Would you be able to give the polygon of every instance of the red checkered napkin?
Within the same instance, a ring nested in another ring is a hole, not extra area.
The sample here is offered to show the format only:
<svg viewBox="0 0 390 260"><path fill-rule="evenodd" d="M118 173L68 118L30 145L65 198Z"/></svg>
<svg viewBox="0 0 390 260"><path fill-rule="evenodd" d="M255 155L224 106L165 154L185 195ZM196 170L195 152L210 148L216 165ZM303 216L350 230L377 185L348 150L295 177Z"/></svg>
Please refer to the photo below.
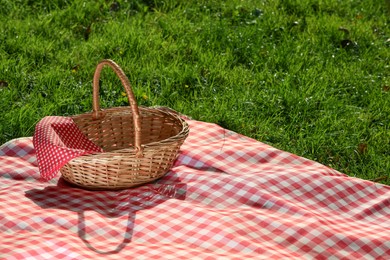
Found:
<svg viewBox="0 0 390 260"><path fill-rule="evenodd" d="M33 143L36 153L40 174L44 180L49 180L55 177L62 166L64 166L69 161L79 156L93 153L102 152L102 149L89 140L80 130L75 123L72 118L55 116L49 116L42 119L36 126L33 138Z"/></svg>

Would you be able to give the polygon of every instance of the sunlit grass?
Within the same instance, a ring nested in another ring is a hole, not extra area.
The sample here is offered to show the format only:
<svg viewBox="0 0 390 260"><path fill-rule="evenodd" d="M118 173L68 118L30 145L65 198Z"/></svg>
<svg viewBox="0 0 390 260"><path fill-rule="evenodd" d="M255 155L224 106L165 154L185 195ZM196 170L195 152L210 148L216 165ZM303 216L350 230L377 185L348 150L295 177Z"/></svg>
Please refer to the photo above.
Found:
<svg viewBox="0 0 390 260"><path fill-rule="evenodd" d="M156 1L152 0L124 1L20 1L0 0L0 143L21 136L32 136L36 122L46 115L69 115L83 113L92 109L91 82L94 69L99 59L110 58L120 64L132 82L139 103L146 106L161 105L168 106L196 119L215 123L279 148L320 162L350 175L368 179L379 178L390 174L390 99L389 95L390 75L390 19L384 1L340 1L336 0L318 1L307 0L271 1ZM112 72L103 72L101 93L103 106L127 105L120 84Z"/></svg>

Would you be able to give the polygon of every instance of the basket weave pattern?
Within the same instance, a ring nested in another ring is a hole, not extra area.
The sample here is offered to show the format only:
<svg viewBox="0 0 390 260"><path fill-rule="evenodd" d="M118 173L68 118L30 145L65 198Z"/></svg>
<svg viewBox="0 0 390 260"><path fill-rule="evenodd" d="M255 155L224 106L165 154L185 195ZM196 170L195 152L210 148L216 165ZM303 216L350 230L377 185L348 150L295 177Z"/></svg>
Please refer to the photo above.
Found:
<svg viewBox="0 0 390 260"><path fill-rule="evenodd" d="M164 175L172 166L179 152L180 147L188 135L189 131L188 125L179 115L156 108L138 107L128 79L120 67L114 62L110 60L103 60L98 65L95 71L93 83L93 112L72 116L74 121L85 135L93 142L102 148L104 152L100 153L81 156L73 159L63 166L60 171L64 179L79 186L90 189L119 189L128 188L156 180ZM120 79L129 99L130 107L116 107L102 110L99 105L99 81L101 70L106 65L110 66Z"/></svg>

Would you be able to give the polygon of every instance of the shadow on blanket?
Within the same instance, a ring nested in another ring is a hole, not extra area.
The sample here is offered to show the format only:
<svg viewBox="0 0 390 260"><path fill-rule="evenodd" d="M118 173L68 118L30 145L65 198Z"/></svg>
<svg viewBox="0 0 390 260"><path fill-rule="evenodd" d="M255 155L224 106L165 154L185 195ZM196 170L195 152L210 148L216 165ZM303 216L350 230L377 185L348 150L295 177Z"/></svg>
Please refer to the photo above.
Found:
<svg viewBox="0 0 390 260"><path fill-rule="evenodd" d="M187 189L186 184L182 183L165 184L156 182L151 184L138 187L131 189L115 191L92 191L77 189L72 187L61 178L56 186L49 186L42 189L33 189L25 192L25 196L42 208L47 209L58 209L76 212L78 216L78 221L77 232L79 237L89 249L101 254L114 254L119 252L131 242L132 238L136 214L137 211L150 209L170 199L174 199L185 200ZM127 216L125 231L123 235L123 240L115 249L106 251L94 247L88 239L88 229L85 214L88 211L94 211L109 219L119 218Z"/></svg>

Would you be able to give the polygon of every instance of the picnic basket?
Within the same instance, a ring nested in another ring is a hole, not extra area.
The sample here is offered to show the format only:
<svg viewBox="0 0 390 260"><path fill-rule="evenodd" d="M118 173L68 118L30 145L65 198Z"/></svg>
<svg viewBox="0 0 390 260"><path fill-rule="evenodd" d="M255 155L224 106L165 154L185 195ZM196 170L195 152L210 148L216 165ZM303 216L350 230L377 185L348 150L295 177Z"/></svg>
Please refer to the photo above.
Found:
<svg viewBox="0 0 390 260"><path fill-rule="evenodd" d="M103 60L97 64L93 79L93 112L72 116L74 121L84 135L103 149L103 153L97 153L80 156L69 161L60 170L63 179L78 186L89 189L102 190L112 190L128 188L153 181L165 175L172 166L178 154L180 148L189 133L188 124L178 114L167 109L138 106L129 81L122 69L113 60ZM99 102L99 83L101 71L105 65L110 66L119 78L126 92L130 107L129 106L101 109Z"/></svg>

